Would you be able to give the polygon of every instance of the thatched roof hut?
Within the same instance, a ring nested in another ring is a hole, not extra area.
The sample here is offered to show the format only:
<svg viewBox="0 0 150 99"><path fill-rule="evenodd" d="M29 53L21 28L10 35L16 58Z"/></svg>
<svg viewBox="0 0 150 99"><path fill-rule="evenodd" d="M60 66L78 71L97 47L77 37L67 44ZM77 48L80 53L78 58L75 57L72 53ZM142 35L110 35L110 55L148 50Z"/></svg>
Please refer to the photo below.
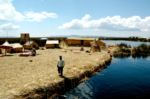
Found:
<svg viewBox="0 0 150 99"><path fill-rule="evenodd" d="M46 43L45 47L48 48L58 48L59 46L59 40L47 40Z"/></svg>
<svg viewBox="0 0 150 99"><path fill-rule="evenodd" d="M97 52L101 51L101 49L105 48L105 43L100 40L95 40L90 43L91 45L91 51L93 52Z"/></svg>
<svg viewBox="0 0 150 99"><path fill-rule="evenodd" d="M13 52L18 53L23 51L23 46L19 43L15 43L11 44L11 45L13 49L12 48Z"/></svg>
<svg viewBox="0 0 150 99"><path fill-rule="evenodd" d="M10 45L8 41L5 41L1 46L0 44L0 48L3 49L4 49L4 55L5 53L5 56L8 51L10 53L12 48L11 43ZM1 49L1 51L2 51L2 50Z"/></svg>
<svg viewBox="0 0 150 99"><path fill-rule="evenodd" d="M72 37L68 37L70 38L67 38L68 45L71 46L90 46L90 42L91 42L96 39L94 38L85 38L77 37L79 38Z"/></svg>
<svg viewBox="0 0 150 99"><path fill-rule="evenodd" d="M33 41L28 41L23 45L24 49L27 49L31 50L32 48L39 49L39 47L37 43Z"/></svg>
<svg viewBox="0 0 150 99"><path fill-rule="evenodd" d="M98 45L96 40L95 40L90 43L91 45L91 52L100 52L100 50L101 50L99 45Z"/></svg>
<svg viewBox="0 0 150 99"><path fill-rule="evenodd" d="M100 49L105 49L106 48L106 44L101 40L97 40L97 43L100 47Z"/></svg>
<svg viewBox="0 0 150 99"><path fill-rule="evenodd" d="M1 46L0 44L0 48L9 49L13 48L12 47L11 44L7 41L5 41Z"/></svg>
<svg viewBox="0 0 150 99"><path fill-rule="evenodd" d="M67 40L61 40L59 46L60 48L64 49L68 48L68 45Z"/></svg>

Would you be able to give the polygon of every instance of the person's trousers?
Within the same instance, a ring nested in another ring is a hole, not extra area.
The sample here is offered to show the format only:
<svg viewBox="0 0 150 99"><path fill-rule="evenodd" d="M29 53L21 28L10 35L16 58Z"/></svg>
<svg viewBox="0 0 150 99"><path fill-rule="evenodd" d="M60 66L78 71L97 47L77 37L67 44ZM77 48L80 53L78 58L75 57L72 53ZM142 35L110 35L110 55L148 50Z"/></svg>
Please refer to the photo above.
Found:
<svg viewBox="0 0 150 99"><path fill-rule="evenodd" d="M58 67L58 72L62 77L63 73L63 67Z"/></svg>

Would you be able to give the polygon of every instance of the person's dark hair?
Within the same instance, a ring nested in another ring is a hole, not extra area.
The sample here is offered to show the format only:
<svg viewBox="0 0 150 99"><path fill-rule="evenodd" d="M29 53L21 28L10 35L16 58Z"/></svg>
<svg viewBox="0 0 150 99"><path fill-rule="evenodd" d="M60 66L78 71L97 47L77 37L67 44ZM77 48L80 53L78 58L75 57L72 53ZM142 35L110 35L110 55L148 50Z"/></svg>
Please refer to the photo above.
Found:
<svg viewBox="0 0 150 99"><path fill-rule="evenodd" d="M59 56L60 60L62 60L62 56Z"/></svg>

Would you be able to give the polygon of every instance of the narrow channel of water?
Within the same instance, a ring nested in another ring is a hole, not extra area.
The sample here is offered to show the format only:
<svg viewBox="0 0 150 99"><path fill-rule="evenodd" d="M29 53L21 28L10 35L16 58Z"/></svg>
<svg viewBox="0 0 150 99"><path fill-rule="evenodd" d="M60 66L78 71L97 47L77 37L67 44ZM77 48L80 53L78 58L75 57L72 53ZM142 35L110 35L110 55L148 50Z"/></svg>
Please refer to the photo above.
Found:
<svg viewBox="0 0 150 99"><path fill-rule="evenodd" d="M128 58L113 58L111 65L102 71L97 73L97 74L85 82L80 84L75 88L66 93L65 94L66 99L150 99L150 57L144 58L138 58L134 59L130 57Z"/></svg>

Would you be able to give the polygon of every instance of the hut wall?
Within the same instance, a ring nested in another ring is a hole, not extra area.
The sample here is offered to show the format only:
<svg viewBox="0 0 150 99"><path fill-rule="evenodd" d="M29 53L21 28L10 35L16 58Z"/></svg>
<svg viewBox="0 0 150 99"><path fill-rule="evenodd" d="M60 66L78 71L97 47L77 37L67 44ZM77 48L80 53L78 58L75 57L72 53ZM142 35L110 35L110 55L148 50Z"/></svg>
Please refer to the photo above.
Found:
<svg viewBox="0 0 150 99"><path fill-rule="evenodd" d="M53 44L46 44L45 47L48 48L54 48L56 46Z"/></svg>
<svg viewBox="0 0 150 99"><path fill-rule="evenodd" d="M19 53L23 52L23 48L14 48L13 51L15 53Z"/></svg>
<svg viewBox="0 0 150 99"><path fill-rule="evenodd" d="M5 53L5 49L1 49L1 54L4 54Z"/></svg>
<svg viewBox="0 0 150 99"><path fill-rule="evenodd" d="M12 49L8 49L2 49L2 53L6 52L4 51L6 50L7 53L11 53L12 51Z"/></svg>
<svg viewBox="0 0 150 99"><path fill-rule="evenodd" d="M90 46L90 42L92 42L92 40L84 40L83 45L86 46Z"/></svg>
<svg viewBox="0 0 150 99"><path fill-rule="evenodd" d="M81 40L74 40L68 39L70 40L67 40L69 46L81 46Z"/></svg>
<svg viewBox="0 0 150 99"><path fill-rule="evenodd" d="M47 44L44 46L48 49L49 48L58 48L59 45L57 44Z"/></svg>
<svg viewBox="0 0 150 99"><path fill-rule="evenodd" d="M24 49L32 50L31 49L33 48L32 45L24 45Z"/></svg>
<svg viewBox="0 0 150 99"><path fill-rule="evenodd" d="M62 48L67 48L68 47L68 43L67 40L61 40L59 44L59 47Z"/></svg>

